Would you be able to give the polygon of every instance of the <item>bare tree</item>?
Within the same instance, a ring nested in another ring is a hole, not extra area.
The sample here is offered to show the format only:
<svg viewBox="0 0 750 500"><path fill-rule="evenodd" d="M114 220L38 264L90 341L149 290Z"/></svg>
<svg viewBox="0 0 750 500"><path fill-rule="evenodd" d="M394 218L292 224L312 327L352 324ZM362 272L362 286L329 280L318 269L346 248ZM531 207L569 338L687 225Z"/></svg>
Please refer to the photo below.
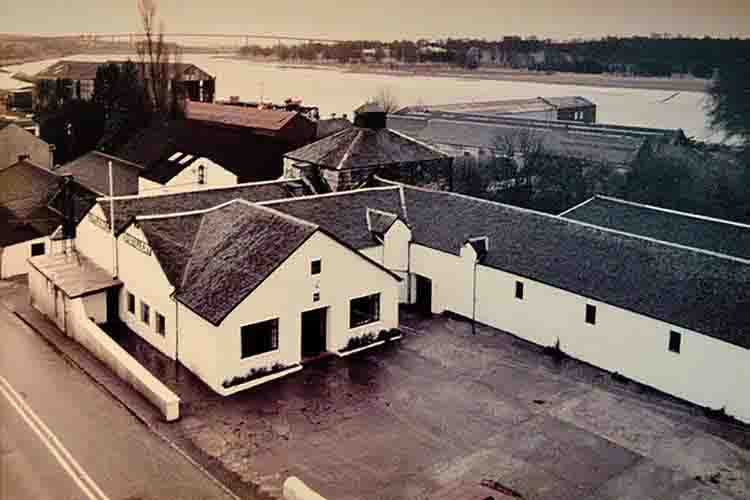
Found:
<svg viewBox="0 0 750 500"><path fill-rule="evenodd" d="M392 113L396 111L400 108L398 101L391 87L383 86L378 89L376 95L372 98L372 102L381 106L386 113Z"/></svg>
<svg viewBox="0 0 750 500"><path fill-rule="evenodd" d="M158 6L156 0L138 0L138 9L143 30L143 40L137 44L137 50L139 57L141 74L152 102L154 111L158 114L167 115L180 111L181 106L181 96L173 81L172 63L176 62L178 51L176 47L165 42L164 35L164 22L158 19Z"/></svg>
<svg viewBox="0 0 750 500"><path fill-rule="evenodd" d="M544 157L544 150L541 135L537 132L527 128L523 128L507 134L498 135L495 139L494 144L495 151L515 164L517 168L514 178L517 184L520 179L521 184L530 183L541 168Z"/></svg>

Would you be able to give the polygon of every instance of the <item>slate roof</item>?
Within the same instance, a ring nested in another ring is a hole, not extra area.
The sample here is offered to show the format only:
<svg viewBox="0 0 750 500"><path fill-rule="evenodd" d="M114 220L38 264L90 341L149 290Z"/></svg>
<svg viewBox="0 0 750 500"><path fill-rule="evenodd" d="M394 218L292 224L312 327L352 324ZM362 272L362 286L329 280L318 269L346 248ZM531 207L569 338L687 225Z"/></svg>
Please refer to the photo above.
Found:
<svg viewBox="0 0 750 500"><path fill-rule="evenodd" d="M522 122L508 124L503 122L499 123L444 119L427 119L390 115L388 119L388 126L405 134L435 146L443 145L461 148L465 147L478 148L489 150L501 150L509 142L518 142L521 137L528 136L540 143L544 151L550 154L583 159L604 163L626 165L635 160L645 142L645 138L625 135L604 135L561 130L546 130L542 128L529 128Z"/></svg>
<svg viewBox="0 0 750 500"><path fill-rule="evenodd" d="M263 130L278 131L282 129L296 118L307 120L304 116L296 112L262 109L240 106L232 106L212 103L188 102L186 109L186 118L193 120L198 120Z"/></svg>
<svg viewBox="0 0 750 500"><path fill-rule="evenodd" d="M750 260L750 226L647 205L633 203L623 200L601 196L597 196L561 215L563 217L608 228L687 246L730 255Z"/></svg>
<svg viewBox="0 0 750 500"><path fill-rule="evenodd" d="M316 139L318 140L326 137L345 129L353 126L352 122L345 118L332 118L328 119L321 119L316 122Z"/></svg>
<svg viewBox="0 0 750 500"><path fill-rule="evenodd" d="M367 214L368 208L396 214L405 219L402 207L399 187L342 192L328 195L322 195L267 202L261 204L316 224L357 250L378 245L367 225Z"/></svg>
<svg viewBox="0 0 750 500"><path fill-rule="evenodd" d="M374 245L367 227L366 209L371 208L399 214L410 225L415 243L458 256L462 245L471 238L485 236L489 237L489 250L482 261L484 265L531 279L589 298L689 329L746 348L750 347L750 265L738 261L618 233L565 219L455 194L405 186L367 190L265 203L271 207L314 222L356 248L363 248ZM400 191L404 193L405 211L401 208Z"/></svg>
<svg viewBox="0 0 750 500"><path fill-rule="evenodd" d="M0 239L5 246L52 234L63 222L63 208L60 193L61 177L55 173L26 160L10 166L0 172L0 207L4 210L0 221ZM76 221L95 203L95 194L84 187L74 182L72 188Z"/></svg>
<svg viewBox="0 0 750 500"><path fill-rule="evenodd" d="M143 170L141 166L120 158L96 151L92 151L54 170L57 174L72 174L76 181L102 196L109 196L109 172L108 163L112 161L113 184L114 196L120 196L138 193L138 178Z"/></svg>
<svg viewBox="0 0 750 500"><path fill-rule="evenodd" d="M209 159L237 176L240 182L260 181L278 178L282 172L282 154L289 148L274 139L266 136L259 137L203 122L188 120L173 120L171 121L156 121L148 127L140 131L115 153L120 158L144 166L143 177L158 181L172 176L173 168L167 161L176 153L182 153ZM235 106L224 106L230 108Z"/></svg>
<svg viewBox="0 0 750 500"><path fill-rule="evenodd" d="M78 254L65 254L59 253L32 257L29 261L32 266L49 279L70 298L75 298L87 295L114 287L122 286L122 281L112 277L112 274L99 266L84 255Z"/></svg>
<svg viewBox="0 0 750 500"><path fill-rule="evenodd" d="M115 200L115 232L121 232L131 219L140 215L152 215L184 212L208 209L235 199L240 199L250 201L260 201L273 200L292 197L300 185L304 185L301 181L285 179L277 181L236 185L227 187L212 187L190 191L166 194L126 197ZM110 215L109 200L103 200L99 202L105 212L108 223Z"/></svg>
<svg viewBox="0 0 750 500"><path fill-rule="evenodd" d="M447 156L435 149L422 144L408 137L389 129L372 129L353 126L308 145L288 153L284 156L294 160L307 162L323 168L340 170L373 167L385 165L436 160L447 158Z"/></svg>

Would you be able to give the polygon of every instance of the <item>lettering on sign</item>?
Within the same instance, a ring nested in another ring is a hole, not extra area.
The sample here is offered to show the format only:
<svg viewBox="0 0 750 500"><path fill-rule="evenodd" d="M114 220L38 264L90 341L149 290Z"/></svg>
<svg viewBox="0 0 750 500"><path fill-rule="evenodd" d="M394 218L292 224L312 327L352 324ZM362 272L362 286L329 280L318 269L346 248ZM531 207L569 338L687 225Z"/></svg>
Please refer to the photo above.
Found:
<svg viewBox="0 0 750 500"><path fill-rule="evenodd" d="M122 240L139 251L147 255L151 255L152 251L149 245L145 242L129 234L125 233Z"/></svg>
<svg viewBox="0 0 750 500"><path fill-rule="evenodd" d="M109 231L110 227L107 221L104 219L95 215L90 213L88 217L92 224L104 230Z"/></svg>

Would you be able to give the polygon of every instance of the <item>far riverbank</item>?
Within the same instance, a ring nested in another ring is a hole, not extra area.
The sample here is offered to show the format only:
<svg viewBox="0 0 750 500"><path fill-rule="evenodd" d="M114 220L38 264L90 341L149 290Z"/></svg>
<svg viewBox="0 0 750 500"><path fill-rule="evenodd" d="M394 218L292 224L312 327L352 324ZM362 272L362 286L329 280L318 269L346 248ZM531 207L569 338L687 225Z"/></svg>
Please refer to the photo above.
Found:
<svg viewBox="0 0 750 500"><path fill-rule="evenodd" d="M276 62L281 68L312 69L359 74L372 74L392 76L407 76L461 78L476 80L484 80L528 82L547 84L585 86L590 87L620 88L682 92L705 92L709 81L688 76L667 78L624 76L608 74L593 74L529 71L504 68L494 68L486 67L475 70L468 70L447 65L429 64L395 64L391 65L379 64L344 64L333 62L284 62L276 60L232 55L215 56L219 59L247 60L253 62Z"/></svg>

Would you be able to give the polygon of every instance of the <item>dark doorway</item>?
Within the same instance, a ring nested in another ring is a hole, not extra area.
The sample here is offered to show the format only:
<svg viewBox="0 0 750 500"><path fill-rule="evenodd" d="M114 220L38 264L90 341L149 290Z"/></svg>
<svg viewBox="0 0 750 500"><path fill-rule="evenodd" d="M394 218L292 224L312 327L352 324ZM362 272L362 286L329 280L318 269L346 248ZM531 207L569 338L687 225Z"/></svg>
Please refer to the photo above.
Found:
<svg viewBox="0 0 750 500"><path fill-rule="evenodd" d="M424 314L431 314L432 310L432 283L431 279L424 277L420 275L416 275L416 306L418 311Z"/></svg>
<svg viewBox="0 0 750 500"><path fill-rule="evenodd" d="M327 308L321 308L319 309L303 312L301 316L302 344L302 356L305 357L315 356L326 350L326 330Z"/></svg>
<svg viewBox="0 0 750 500"><path fill-rule="evenodd" d="M120 288L111 288L106 291L107 311L107 315L106 322L111 323L119 321L119 298Z"/></svg>

